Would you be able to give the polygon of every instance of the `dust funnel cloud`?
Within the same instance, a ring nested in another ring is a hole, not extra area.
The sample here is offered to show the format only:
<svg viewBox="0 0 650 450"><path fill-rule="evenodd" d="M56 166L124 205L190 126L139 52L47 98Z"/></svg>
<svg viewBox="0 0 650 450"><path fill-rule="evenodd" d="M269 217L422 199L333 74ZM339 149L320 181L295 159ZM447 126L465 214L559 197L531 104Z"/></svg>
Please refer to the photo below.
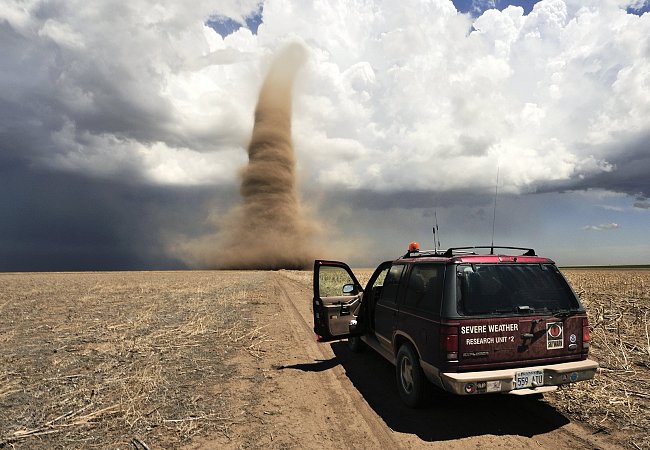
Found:
<svg viewBox="0 0 650 450"><path fill-rule="evenodd" d="M308 269L313 263L315 251L310 242L316 229L315 225L303 217L296 184L296 164L291 136L292 90L294 79L305 59L305 49L298 44L291 44L283 49L274 59L259 95L251 140L248 149L248 164L241 172L241 188L242 204L229 219L219 236L219 249L214 262L217 268L232 269Z"/></svg>

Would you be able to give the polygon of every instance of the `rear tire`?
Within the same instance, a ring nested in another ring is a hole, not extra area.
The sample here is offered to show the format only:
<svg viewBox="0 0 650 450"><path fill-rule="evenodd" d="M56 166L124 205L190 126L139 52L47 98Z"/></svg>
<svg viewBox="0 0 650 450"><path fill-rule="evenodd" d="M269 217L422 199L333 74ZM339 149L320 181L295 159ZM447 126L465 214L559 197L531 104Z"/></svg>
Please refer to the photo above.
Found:
<svg viewBox="0 0 650 450"><path fill-rule="evenodd" d="M361 340L360 336L354 336L349 338L348 339L348 346L350 350L354 353L360 353L364 351L365 349L365 343Z"/></svg>
<svg viewBox="0 0 650 450"><path fill-rule="evenodd" d="M398 391L403 402L410 407L417 408L424 406L430 395L432 387L423 372L416 352L410 344L405 344L400 347L397 356L396 374Z"/></svg>

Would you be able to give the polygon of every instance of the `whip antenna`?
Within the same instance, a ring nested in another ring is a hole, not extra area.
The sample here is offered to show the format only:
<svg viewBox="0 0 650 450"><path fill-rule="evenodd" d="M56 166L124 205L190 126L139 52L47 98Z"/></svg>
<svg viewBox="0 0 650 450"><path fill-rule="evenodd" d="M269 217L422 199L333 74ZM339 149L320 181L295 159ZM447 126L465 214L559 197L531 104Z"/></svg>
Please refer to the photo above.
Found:
<svg viewBox="0 0 650 450"><path fill-rule="evenodd" d="M492 232L491 249L490 254L494 254L494 239L495 229L496 213L496 209L498 192L499 170L499 164L497 167L497 171L495 187L494 205L493 210L493 217Z"/></svg>
<svg viewBox="0 0 650 450"><path fill-rule="evenodd" d="M436 236L436 231L435 224L432 228L433 237L434 245L434 253L437 253Z"/></svg>
<svg viewBox="0 0 650 450"><path fill-rule="evenodd" d="M438 224L437 219L437 211L434 211L434 215L435 223L433 230L434 240L434 250L436 254L439 248L441 248ZM437 241L436 238L436 232L437 234Z"/></svg>

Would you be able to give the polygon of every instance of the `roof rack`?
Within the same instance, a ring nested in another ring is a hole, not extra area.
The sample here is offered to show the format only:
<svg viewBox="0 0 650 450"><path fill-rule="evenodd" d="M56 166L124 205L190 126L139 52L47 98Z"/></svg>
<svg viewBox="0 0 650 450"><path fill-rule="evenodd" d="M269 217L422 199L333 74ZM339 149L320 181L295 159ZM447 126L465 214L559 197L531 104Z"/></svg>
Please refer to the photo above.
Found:
<svg viewBox="0 0 650 450"><path fill-rule="evenodd" d="M520 250L525 252L520 256L537 256L535 250L531 248L506 246L468 246L466 247L453 247L448 249L443 253L437 250L409 250L401 257L406 258L411 258L432 256L445 257L449 258L450 257L464 255L477 255L478 253L473 250L484 249L490 249L490 255L494 255L494 249Z"/></svg>
<svg viewBox="0 0 650 450"><path fill-rule="evenodd" d="M477 254L472 250L481 249L490 249L490 254L493 255L494 253L494 248L498 249L521 250L525 252L520 256L536 256L535 250L531 248L518 247L506 246L493 246L481 246L459 247L450 248L445 252L443 256L447 257L451 257L455 255L468 254Z"/></svg>

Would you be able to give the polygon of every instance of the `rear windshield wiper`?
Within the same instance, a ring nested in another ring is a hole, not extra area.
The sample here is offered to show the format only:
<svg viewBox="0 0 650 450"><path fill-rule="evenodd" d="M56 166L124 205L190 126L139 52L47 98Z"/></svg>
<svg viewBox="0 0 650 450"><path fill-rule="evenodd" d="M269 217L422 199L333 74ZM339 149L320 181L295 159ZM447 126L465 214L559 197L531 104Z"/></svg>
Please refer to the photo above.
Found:
<svg viewBox="0 0 650 450"><path fill-rule="evenodd" d="M574 311L566 309L559 309L551 311L551 314L554 316L562 319L570 316L576 313L578 311Z"/></svg>
<svg viewBox="0 0 650 450"><path fill-rule="evenodd" d="M534 313L535 309L529 306L525 305L517 306L506 308L498 308L493 310L491 314L503 314L510 313L529 314Z"/></svg>

